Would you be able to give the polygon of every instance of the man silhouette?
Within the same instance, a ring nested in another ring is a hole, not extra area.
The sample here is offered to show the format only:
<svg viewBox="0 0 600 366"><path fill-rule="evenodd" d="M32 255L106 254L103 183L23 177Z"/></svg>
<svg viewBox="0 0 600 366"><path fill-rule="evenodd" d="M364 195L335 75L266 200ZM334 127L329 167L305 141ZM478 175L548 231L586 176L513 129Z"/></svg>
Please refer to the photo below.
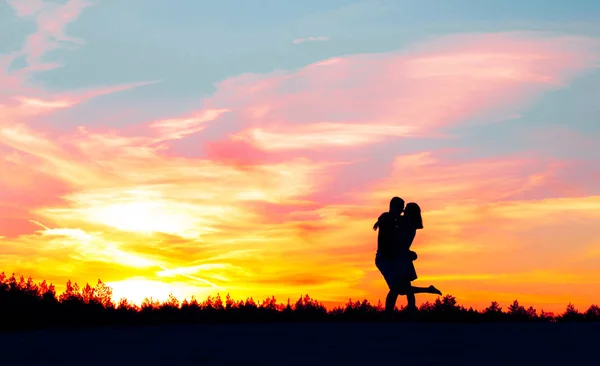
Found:
<svg viewBox="0 0 600 366"><path fill-rule="evenodd" d="M401 215L404 209L405 201L399 197L393 197L390 202L389 207L389 211L381 214L373 227L373 230L379 230L378 235L378 242L375 263L377 267L383 276L390 290L387 295L385 308L388 313L393 311L398 295L401 290L398 286L398 267L396 261L396 245L397 231L403 218Z"/></svg>

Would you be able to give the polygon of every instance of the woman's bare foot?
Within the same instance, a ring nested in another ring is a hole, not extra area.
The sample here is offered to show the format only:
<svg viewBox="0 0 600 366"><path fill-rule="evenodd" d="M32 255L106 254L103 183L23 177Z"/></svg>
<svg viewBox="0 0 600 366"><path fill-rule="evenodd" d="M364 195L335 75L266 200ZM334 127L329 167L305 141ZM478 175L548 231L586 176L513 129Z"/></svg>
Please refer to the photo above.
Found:
<svg viewBox="0 0 600 366"><path fill-rule="evenodd" d="M438 289L432 285L430 285L429 288L432 292L432 293L437 294L441 296L442 294L442 292Z"/></svg>

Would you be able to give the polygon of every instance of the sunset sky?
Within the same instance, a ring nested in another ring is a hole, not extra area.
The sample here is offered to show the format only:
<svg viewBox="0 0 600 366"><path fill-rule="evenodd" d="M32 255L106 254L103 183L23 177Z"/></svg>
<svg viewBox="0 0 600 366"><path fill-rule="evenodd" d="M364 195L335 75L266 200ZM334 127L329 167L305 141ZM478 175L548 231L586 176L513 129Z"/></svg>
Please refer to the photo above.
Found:
<svg viewBox="0 0 600 366"><path fill-rule="evenodd" d="M281 302L305 294L333 304L351 299L383 300L388 288L373 262L377 236L371 227L394 194L422 205L425 229L419 232L412 248L418 253L416 285L434 285L464 305L483 308L495 299L505 306L517 298L522 304L559 312L570 302L582 309L600 301L600 37L600 2L593 0L466 1L400 0L271 0L163 0L92 1L80 0L1 0L0 5L0 271L53 281L61 292L68 278L81 284L102 279L114 289L115 298L166 298L170 291L179 298L230 293L235 299L277 297ZM433 295L419 295L418 302L436 299Z"/></svg>

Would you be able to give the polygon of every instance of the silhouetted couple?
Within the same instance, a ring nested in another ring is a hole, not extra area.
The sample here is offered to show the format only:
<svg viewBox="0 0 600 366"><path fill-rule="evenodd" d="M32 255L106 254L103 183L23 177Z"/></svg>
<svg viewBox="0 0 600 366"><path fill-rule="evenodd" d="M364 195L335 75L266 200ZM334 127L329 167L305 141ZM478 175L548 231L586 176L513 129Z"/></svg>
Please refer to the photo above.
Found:
<svg viewBox="0 0 600 366"><path fill-rule="evenodd" d="M420 207L415 203L406 204L400 197L393 197L390 202L389 212L381 214L374 226L373 230L379 229L378 236L378 243L375 264L383 276L390 290L386 298L385 310L388 314L394 310L398 295L406 295L408 304L407 309L411 311L417 311L415 293L428 293L442 295L441 291L433 286L425 287L414 287L411 282L417 279L417 276L413 261L417 259L417 254L410 249L418 229L423 229L423 224Z"/></svg>

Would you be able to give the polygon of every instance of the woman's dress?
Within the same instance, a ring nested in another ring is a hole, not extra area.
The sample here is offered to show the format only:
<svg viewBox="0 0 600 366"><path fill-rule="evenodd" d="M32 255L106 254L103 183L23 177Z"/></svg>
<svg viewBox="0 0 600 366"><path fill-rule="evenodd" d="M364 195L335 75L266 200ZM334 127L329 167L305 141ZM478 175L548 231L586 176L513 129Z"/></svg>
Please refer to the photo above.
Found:
<svg viewBox="0 0 600 366"><path fill-rule="evenodd" d="M397 228L396 246L397 250L395 257L396 257L396 264L397 268L396 270L397 280L404 282L408 281L409 282L416 280L418 278L414 264L413 257L410 248L416 235L416 229L414 225L411 225L406 219L401 221Z"/></svg>

